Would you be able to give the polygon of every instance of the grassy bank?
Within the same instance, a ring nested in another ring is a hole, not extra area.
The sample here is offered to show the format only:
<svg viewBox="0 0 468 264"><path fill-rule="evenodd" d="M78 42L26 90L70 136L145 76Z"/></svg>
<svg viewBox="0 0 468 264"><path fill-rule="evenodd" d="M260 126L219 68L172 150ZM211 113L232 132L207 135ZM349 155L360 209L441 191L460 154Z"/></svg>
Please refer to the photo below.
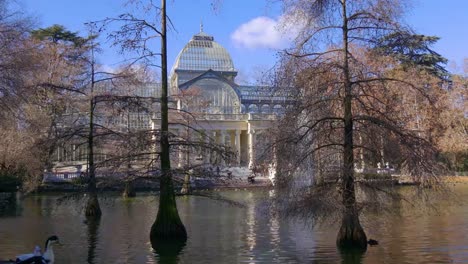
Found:
<svg viewBox="0 0 468 264"><path fill-rule="evenodd" d="M443 176L442 179L444 182L451 183L468 183L468 176Z"/></svg>

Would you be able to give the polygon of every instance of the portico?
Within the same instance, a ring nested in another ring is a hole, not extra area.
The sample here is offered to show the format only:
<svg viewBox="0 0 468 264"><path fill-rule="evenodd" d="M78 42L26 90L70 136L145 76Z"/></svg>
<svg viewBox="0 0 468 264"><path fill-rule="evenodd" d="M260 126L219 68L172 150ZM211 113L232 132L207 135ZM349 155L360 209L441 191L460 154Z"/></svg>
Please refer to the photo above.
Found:
<svg viewBox="0 0 468 264"><path fill-rule="evenodd" d="M251 114L241 114L237 115L231 115L220 118L217 114L210 118L208 114L205 120L197 120L196 124L191 126L192 133L184 129L184 124L174 124L170 125L170 130L179 137L200 145L197 151L191 151L185 147L176 147L177 151L177 163L178 167L188 166L196 164L208 164L226 166L240 166L251 167L255 164L256 136L263 131L272 125L273 119L269 120L253 120ZM226 148L226 150L234 155L228 159L222 157L217 154L215 150L209 149L213 145ZM204 144L209 147L203 147Z"/></svg>

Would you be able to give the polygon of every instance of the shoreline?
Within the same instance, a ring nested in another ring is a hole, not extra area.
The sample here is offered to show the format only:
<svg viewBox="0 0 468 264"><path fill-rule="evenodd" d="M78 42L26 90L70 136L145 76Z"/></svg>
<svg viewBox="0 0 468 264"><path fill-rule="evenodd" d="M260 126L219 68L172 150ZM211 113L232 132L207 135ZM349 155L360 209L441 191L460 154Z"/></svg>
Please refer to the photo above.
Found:
<svg viewBox="0 0 468 264"><path fill-rule="evenodd" d="M268 177L256 177L254 183L250 183L244 177L233 177L231 180L224 177L215 177L211 178L196 178L191 181L191 190L220 190L241 189L272 188L273 185ZM86 185L67 182L58 182L56 183L43 183L32 193L68 192L86 192ZM159 182L152 180L135 180L133 184L133 190L137 192L159 192ZM122 192L125 188L124 186L125 182L109 181L101 181L98 185L98 192ZM450 176L448 175L439 177L441 184L468 184L468 176ZM401 186L412 185L416 185L416 183L410 180L405 180L395 183L396 184ZM176 193L179 193L183 185L182 180L178 179L175 183L175 189ZM7 192L15 192L19 189L15 189Z"/></svg>
<svg viewBox="0 0 468 264"><path fill-rule="evenodd" d="M265 177L256 177L254 183L250 183L246 179L239 177L235 177L231 179L217 178L202 178L191 180L191 190L212 190L235 189L270 188L273 186L270 180ZM65 182L60 182L58 183L53 183L41 184L35 192L39 193L58 192L85 192L86 188L86 185L81 185ZM159 181L136 180L132 187L135 192L155 192L159 191ZM124 182L102 182L98 184L98 192L115 191L125 191ZM176 193L179 193L183 186L183 182L177 181L175 184L175 189Z"/></svg>

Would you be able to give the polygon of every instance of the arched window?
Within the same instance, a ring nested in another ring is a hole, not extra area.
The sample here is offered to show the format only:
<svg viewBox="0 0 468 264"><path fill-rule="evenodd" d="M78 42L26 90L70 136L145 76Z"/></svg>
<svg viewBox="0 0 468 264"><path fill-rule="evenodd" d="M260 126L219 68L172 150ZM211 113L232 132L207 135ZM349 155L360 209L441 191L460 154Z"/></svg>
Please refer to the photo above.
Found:
<svg viewBox="0 0 468 264"><path fill-rule="evenodd" d="M261 109L261 113L266 113L264 114L270 113L270 106L267 104L263 104L265 105L262 105Z"/></svg>
<svg viewBox="0 0 468 264"><path fill-rule="evenodd" d="M205 79L200 79L190 86L186 91L191 92L190 96L187 96L187 104L190 111L195 112L203 112L211 114L239 114L239 106L240 100L234 89L228 84L220 80L211 78L207 78Z"/></svg>
<svg viewBox="0 0 468 264"><path fill-rule="evenodd" d="M253 104L251 104L248 109L248 112L251 113L258 113L258 109L257 105Z"/></svg>
<svg viewBox="0 0 468 264"><path fill-rule="evenodd" d="M280 105L275 105L273 108L273 112L276 114L283 114L284 112L284 108Z"/></svg>
<svg viewBox="0 0 468 264"><path fill-rule="evenodd" d="M241 113L245 114L246 112L246 107L243 103L241 106Z"/></svg>

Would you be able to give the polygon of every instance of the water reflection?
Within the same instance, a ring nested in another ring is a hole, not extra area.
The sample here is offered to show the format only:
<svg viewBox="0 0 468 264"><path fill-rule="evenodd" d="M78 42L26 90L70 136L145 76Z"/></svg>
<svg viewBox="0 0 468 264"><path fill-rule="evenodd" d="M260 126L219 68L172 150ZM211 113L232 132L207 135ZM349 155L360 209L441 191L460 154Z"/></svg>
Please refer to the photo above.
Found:
<svg viewBox="0 0 468 264"><path fill-rule="evenodd" d="M98 241L98 234L100 223L100 217L91 217L86 220L85 224L87 225L88 246L87 259L87 263L92 264L97 263L95 262L96 254L96 248Z"/></svg>
<svg viewBox="0 0 468 264"><path fill-rule="evenodd" d="M154 250L156 259L158 260L158 263L163 264L175 264L179 262L179 255L182 251L183 249L186 245L186 241L182 240L183 241L177 240L170 240L164 239L157 241L151 246Z"/></svg>
<svg viewBox="0 0 468 264"><path fill-rule="evenodd" d="M6 217L10 217L17 216L21 214L21 208L19 205L16 193L12 192L8 192L10 193L0 193L0 216Z"/></svg>
<svg viewBox="0 0 468 264"><path fill-rule="evenodd" d="M0 255L9 258L23 252L30 252L36 244L43 245L43 240L51 234L57 234L65 245L55 250L57 263L279 263L450 263L468 263L468 206L459 207L447 206L446 211L436 214L421 214L404 204L394 203L396 214L385 216L369 213L363 217L367 219L363 224L370 237L379 240L380 246L369 247L365 254L338 252L335 245L337 227L332 224L312 229L303 222L278 217L273 207L262 208L262 202L274 193L255 191L231 191L223 193L227 197L248 205L245 209L202 197L185 197L177 201L180 215L187 229L189 237L187 243L182 245L159 243L153 249L149 241L149 231L157 212L157 199L149 195L123 201L118 195L106 199L114 202L102 203L103 216L100 221L83 223L80 200L68 200L60 205L56 202L61 196L48 195L32 196L21 199L16 199L14 207L23 209L20 214L14 213L0 216ZM468 199L468 185L458 190L460 199Z"/></svg>
<svg viewBox="0 0 468 264"><path fill-rule="evenodd" d="M248 229L247 231L246 242L249 249L249 251L254 251L253 250L256 245L256 233L257 233L255 229L256 225L255 221L256 217L255 212L255 206L253 203L249 203L247 207L247 219L246 224ZM252 193L248 193L248 198L252 199Z"/></svg>
<svg viewBox="0 0 468 264"><path fill-rule="evenodd" d="M344 264L361 264L363 259L364 253L365 255L365 250L349 249L344 249L339 251L341 258L341 263Z"/></svg>

